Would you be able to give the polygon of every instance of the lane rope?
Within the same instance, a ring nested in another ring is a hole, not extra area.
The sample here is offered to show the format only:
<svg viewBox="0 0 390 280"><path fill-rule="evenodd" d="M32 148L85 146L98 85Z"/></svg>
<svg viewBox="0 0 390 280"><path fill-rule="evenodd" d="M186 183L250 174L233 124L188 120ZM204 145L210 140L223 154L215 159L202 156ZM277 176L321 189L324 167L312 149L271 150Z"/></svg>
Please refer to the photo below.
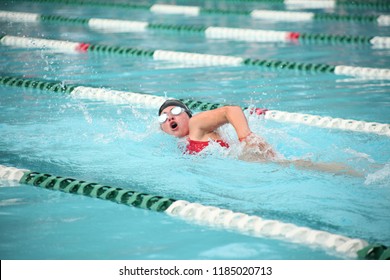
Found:
<svg viewBox="0 0 390 280"><path fill-rule="evenodd" d="M79 5L88 5L104 7L135 9L140 9L147 10L153 13L162 14L170 14L191 16L208 15L236 15L249 16L253 18L277 21L341 21L377 24L379 26L390 26L390 15L369 15L365 16L361 15L350 15L328 14L324 13L302 12L281 11L263 10L250 10L224 9L215 9L203 8L199 6L183 6L179 5L157 4L150 5L148 4L137 4L117 3L93 1L73 0L34 0L31 2L46 2Z"/></svg>
<svg viewBox="0 0 390 280"><path fill-rule="evenodd" d="M25 78L14 76L0 76L0 85L18 87L22 88L43 90L51 92L68 94L75 98L103 101L115 104L132 104L141 105L149 108L158 109L166 99L162 97L148 94L122 91L78 85L74 85L63 82L34 79ZM386 124L375 122L367 122L363 121L322 116L273 110L265 110L260 108L242 107L241 108L254 116L268 120L285 123L294 123L323 128L334 129L338 129L348 131L371 133L386 136L390 136L390 124ZM225 104L203 102L191 99L183 99L179 99L188 106L191 110L206 111L227 105Z"/></svg>
<svg viewBox="0 0 390 280"><path fill-rule="evenodd" d="M8 46L27 48L50 49L68 53L69 52L78 53L83 52L103 54L108 54L123 55L129 57L144 57L156 60L175 62L206 66L253 66L268 70L286 70L290 71L293 70L308 73L326 73L338 75L370 78L375 79L390 79L390 69L384 68L357 67L353 66L337 65L335 66L322 63L308 63L261 59L255 58L247 58L235 56L218 55L184 52L161 50L149 50L137 48L120 46L114 46L66 41L4 35L0 40L0 44Z"/></svg>
<svg viewBox="0 0 390 280"><path fill-rule="evenodd" d="M291 242L320 248L326 250L330 250L349 258L371 259L375 257L379 259L390 259L390 249L383 245L377 244L369 244L362 239L352 238L319 230L315 230L276 220L267 220L257 216L233 211L212 206L207 206L197 203L193 203L183 200L177 200L157 195L152 195L131 190L70 178L63 177L21 169L0 165L0 179L13 181L49 190L54 190L97 198L135 207L158 212L164 212L169 215L191 222L212 227L221 228L256 237L264 237L285 240ZM373 254L373 250L378 251L378 247L384 252Z"/></svg>
<svg viewBox="0 0 390 280"><path fill-rule="evenodd" d="M362 0L363 1L337 0L222 0L222 2L239 2L237 3L248 2L264 3L275 4L284 4L286 7L294 9L300 8L301 9L326 9L339 7L358 8L364 9L368 8L373 9L382 9L386 10L390 9L390 3L386 0L378 0L374 1L372 0L368 1Z"/></svg>
<svg viewBox="0 0 390 280"><path fill-rule="evenodd" d="M0 11L0 20L11 22L21 22L28 23L32 22L50 24L66 24L86 26L94 30L100 31L123 32L144 32L151 30L158 32L163 31L170 31L175 32L180 35L184 33L202 35L207 38L214 39L224 39L255 42L286 42L317 43L342 44L352 44L371 45L378 48L390 48L390 37L376 36L362 36L344 35L322 34L314 34L298 32L235 28L210 26L174 24L152 23L140 21L135 21L95 18L88 18L68 17L57 15L45 15L34 13Z"/></svg>

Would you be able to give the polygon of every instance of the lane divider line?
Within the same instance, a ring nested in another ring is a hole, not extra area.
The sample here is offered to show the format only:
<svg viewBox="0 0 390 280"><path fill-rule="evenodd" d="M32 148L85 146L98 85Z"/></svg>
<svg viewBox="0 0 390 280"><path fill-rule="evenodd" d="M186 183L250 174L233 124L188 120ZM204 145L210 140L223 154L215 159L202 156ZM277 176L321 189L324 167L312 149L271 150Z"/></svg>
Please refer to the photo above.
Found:
<svg viewBox="0 0 390 280"><path fill-rule="evenodd" d="M169 4L155 4L151 5L147 4L138 4L118 3L77 0L34 0L31 2L41 2L46 3L48 2L61 4L88 5L104 7L135 9L140 9L149 11L153 13L162 14L170 14L190 16L209 15L233 15L248 16L255 18L276 21L337 21L368 23L376 24L379 26L390 26L390 15L382 14L384 15L348 15L324 13L302 12L298 12L270 10L237 10L236 8L216 9L203 8L199 6L167 5ZM389 8L389 4L387 2L387 8Z"/></svg>
<svg viewBox="0 0 390 280"><path fill-rule="evenodd" d="M120 46L114 46L54 40L6 35L0 38L0 44L7 46L26 48L50 49L65 52L74 52L72 53L83 52L105 54L112 54L123 55L129 57L146 57L155 60L169 61L196 65L209 66L253 66L268 70L292 70L310 73L325 73L357 77L362 77L376 79L390 79L390 69L384 68L357 67L353 66L339 65L334 66L322 63L307 63L273 60L240 57L236 56L216 55L174 51L160 50L148 50L136 48Z"/></svg>
<svg viewBox="0 0 390 280"><path fill-rule="evenodd" d="M67 193L87 196L152 211L163 212L171 216L180 218L186 221L208 226L230 230L255 237L277 239L328 250L348 258L372 259L374 257L378 259L390 258L390 251L386 246L378 244L369 244L361 239L353 238L300 226L275 220L267 220L255 215L250 215L212 206L207 206L197 203L193 203L183 200L177 200L161 196L137 192L129 189L120 188L71 178L56 176L45 173L33 172L29 170L0 165L0 180L8 180L49 190L60 191ZM380 254L373 254L374 251L382 250Z"/></svg>
<svg viewBox="0 0 390 280"><path fill-rule="evenodd" d="M140 21L135 21L95 18L88 18L68 17L56 15L44 15L33 13L12 12L6 11L0 11L0 20L10 22L21 22L28 23L33 22L47 24L65 24L87 26L92 29L97 31L124 32L145 32L149 30L156 32L172 31L180 35L184 33L189 34L203 35L205 37L211 39L224 39L240 41L257 42L297 42L306 43L353 44L370 45L377 48L390 48L390 37L376 36L362 36L344 35L322 34L314 34L298 32L235 28L210 26L174 24L152 23Z"/></svg>
<svg viewBox="0 0 390 280"><path fill-rule="evenodd" d="M43 90L51 92L69 94L74 98L95 100L107 102L115 104L130 104L141 105L150 108L158 109L166 99L162 97L148 94L120 91L108 89L83 86L81 85L72 85L62 82L26 78L14 76L0 76L0 85ZM371 133L386 136L390 136L390 124L386 124L375 122L369 122L347 119L327 117L322 116L265 109L248 107L240 107L254 116L258 116L267 120L271 120L284 123L293 123L329 129L338 129L348 131ZM179 99L183 102L192 110L203 111L210 110L227 105L225 104L203 102L191 99Z"/></svg>
<svg viewBox="0 0 390 280"><path fill-rule="evenodd" d="M390 9L390 3L385 0L380 0L372 1L374 0L367 1L363 0L359 1L337 0L223 0L220 2L239 2L237 3L246 2L250 2L276 4L283 4L286 8L297 9L328 9L340 7L356 8L365 9L382 9L386 10Z"/></svg>

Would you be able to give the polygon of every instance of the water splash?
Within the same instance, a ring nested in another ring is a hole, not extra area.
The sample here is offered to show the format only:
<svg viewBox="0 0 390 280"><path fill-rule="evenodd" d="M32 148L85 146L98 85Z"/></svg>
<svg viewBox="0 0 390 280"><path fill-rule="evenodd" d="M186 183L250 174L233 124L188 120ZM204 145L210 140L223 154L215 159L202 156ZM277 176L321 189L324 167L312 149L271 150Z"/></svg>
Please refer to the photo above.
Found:
<svg viewBox="0 0 390 280"><path fill-rule="evenodd" d="M24 200L19 198L12 198L10 199L0 200L0 207L8 206L12 206L16 205L25 204Z"/></svg>
<svg viewBox="0 0 390 280"><path fill-rule="evenodd" d="M350 148L346 148L344 151L344 152L353 156L354 156L353 160L366 160L371 163L372 163L376 162L371 158L371 156L365 153L359 152Z"/></svg>
<svg viewBox="0 0 390 280"><path fill-rule="evenodd" d="M129 140L133 142L142 142L152 137L157 134L160 130L158 123L156 119L149 116L141 112L137 108L132 107L128 108L122 108L117 110L117 115L122 117L116 120L110 118L108 119L104 119L105 125L109 125L109 129L107 131L98 133L95 138L95 141L107 144L113 142L117 140ZM127 110L130 109L130 112ZM133 118L136 120L135 122Z"/></svg>
<svg viewBox="0 0 390 280"><path fill-rule="evenodd" d="M390 163L386 163L382 168L373 173L369 174L366 176L365 185L370 185L375 183L376 184L385 185L389 186L390 182Z"/></svg>
<svg viewBox="0 0 390 280"><path fill-rule="evenodd" d="M80 104L77 104L77 108L81 111L82 111L83 114L85 119L88 124L92 124L93 120L91 115L90 114L86 105L82 103L78 103Z"/></svg>

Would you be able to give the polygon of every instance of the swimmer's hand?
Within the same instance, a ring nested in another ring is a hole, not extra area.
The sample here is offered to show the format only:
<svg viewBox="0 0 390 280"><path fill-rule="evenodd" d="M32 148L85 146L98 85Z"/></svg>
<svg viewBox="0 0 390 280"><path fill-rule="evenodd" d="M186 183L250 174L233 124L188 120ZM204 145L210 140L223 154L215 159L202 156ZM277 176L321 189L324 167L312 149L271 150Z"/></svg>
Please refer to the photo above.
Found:
<svg viewBox="0 0 390 280"><path fill-rule="evenodd" d="M277 156L276 152L274 150L270 144L266 142L263 138L251 132L250 134L245 137L239 139L245 146L244 145L243 155L247 160L249 159L255 161L261 160L259 161L267 160L274 160Z"/></svg>

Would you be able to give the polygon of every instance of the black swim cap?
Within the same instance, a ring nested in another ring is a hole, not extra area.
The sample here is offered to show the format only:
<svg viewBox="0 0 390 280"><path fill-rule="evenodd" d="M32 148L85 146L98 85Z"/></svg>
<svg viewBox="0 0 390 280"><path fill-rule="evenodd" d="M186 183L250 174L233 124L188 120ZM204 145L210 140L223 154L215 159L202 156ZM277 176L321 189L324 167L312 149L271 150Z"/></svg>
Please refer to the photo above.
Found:
<svg viewBox="0 0 390 280"><path fill-rule="evenodd" d="M188 107L182 102L178 100L174 99L168 99L162 104L159 110L158 116L159 115L161 115L161 112L166 108L170 106L177 106L183 108L187 114L190 118L192 117L192 113Z"/></svg>

